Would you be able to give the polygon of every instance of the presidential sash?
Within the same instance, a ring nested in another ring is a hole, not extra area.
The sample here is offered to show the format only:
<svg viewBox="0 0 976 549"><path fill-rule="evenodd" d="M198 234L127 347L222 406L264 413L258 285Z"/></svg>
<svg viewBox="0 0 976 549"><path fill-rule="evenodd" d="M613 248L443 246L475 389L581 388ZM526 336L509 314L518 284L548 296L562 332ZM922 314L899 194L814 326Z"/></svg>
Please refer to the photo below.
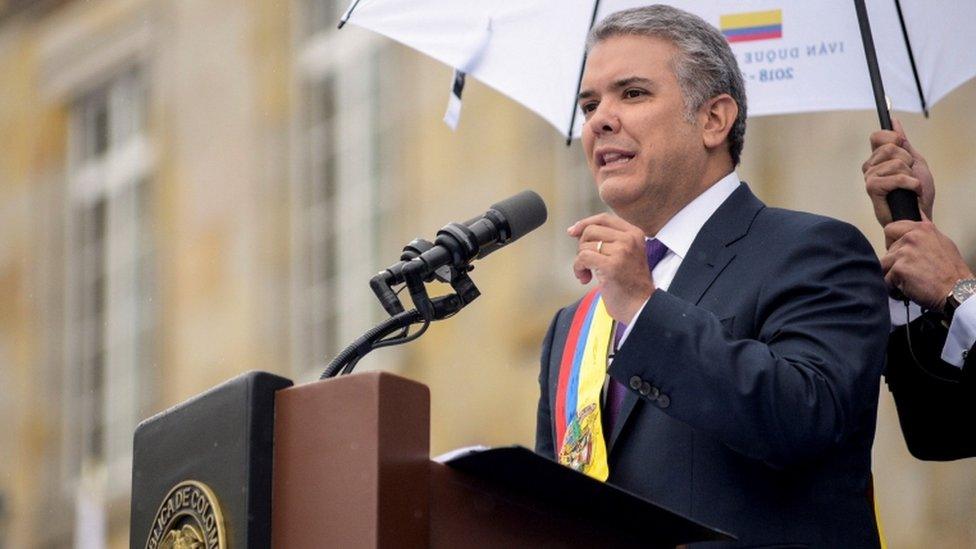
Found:
<svg viewBox="0 0 976 549"><path fill-rule="evenodd" d="M597 286L585 296L575 312L562 354L555 403L555 438L558 462L604 482L609 476L606 444L604 436L600 402L607 369L607 361L613 328L613 320L607 311Z"/></svg>

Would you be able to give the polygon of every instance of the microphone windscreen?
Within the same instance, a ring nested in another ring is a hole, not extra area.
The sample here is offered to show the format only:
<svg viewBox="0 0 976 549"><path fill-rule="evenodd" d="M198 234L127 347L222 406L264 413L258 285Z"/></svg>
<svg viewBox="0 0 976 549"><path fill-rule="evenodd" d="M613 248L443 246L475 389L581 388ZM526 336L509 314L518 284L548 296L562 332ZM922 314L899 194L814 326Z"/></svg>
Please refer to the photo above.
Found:
<svg viewBox="0 0 976 549"><path fill-rule="evenodd" d="M491 209L495 210L503 216L508 223L511 236L510 240L518 239L542 225L547 219L547 208L542 198L532 190L526 190L513 196L492 205Z"/></svg>

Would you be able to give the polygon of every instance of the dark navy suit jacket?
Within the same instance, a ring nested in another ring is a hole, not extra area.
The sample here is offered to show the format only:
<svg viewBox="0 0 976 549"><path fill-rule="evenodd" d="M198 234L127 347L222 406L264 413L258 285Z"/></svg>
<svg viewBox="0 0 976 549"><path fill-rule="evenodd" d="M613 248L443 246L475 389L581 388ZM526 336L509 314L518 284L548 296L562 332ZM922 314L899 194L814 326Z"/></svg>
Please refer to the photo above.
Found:
<svg viewBox="0 0 976 549"><path fill-rule="evenodd" d="M901 427L909 451L918 459L942 461L976 457L976 345L970 350L962 370L941 360L941 354L948 332L943 324L941 315L929 312L910 323L911 333L909 339L906 326L901 326L891 334L885 380L894 397Z"/></svg>
<svg viewBox="0 0 976 549"><path fill-rule="evenodd" d="M877 257L857 228L825 217L767 207L743 184L720 206L699 232L667 292L655 290L614 360L609 374L629 388L609 443L610 482L666 507L739 536L738 546L878 547L879 542L871 497L871 450L875 429L878 393L890 323L886 294ZM542 356L536 450L549 458L554 455L552 415L563 346L577 303L558 312L546 336Z"/></svg>

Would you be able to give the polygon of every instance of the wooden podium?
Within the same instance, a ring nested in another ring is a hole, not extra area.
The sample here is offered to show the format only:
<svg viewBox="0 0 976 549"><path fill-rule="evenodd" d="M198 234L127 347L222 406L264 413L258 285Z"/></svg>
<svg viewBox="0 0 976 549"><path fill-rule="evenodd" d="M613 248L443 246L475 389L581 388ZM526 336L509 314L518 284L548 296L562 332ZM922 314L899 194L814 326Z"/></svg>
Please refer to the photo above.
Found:
<svg viewBox="0 0 976 549"><path fill-rule="evenodd" d="M735 539L616 488L589 478L517 446L471 453L442 464L429 459L429 391L425 386L388 373L364 373L298 386L271 374L256 372L245 374L141 423L135 436L130 546L154 549L195 542L204 547L471 547L672 547L689 542Z"/></svg>

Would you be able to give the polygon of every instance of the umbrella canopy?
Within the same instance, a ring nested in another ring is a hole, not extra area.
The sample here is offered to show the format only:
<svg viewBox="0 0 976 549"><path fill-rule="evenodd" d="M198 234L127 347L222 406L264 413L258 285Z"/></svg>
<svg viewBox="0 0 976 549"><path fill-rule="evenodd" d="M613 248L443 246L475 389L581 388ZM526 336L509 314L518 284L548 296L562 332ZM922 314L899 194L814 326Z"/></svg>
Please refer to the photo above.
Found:
<svg viewBox="0 0 976 549"><path fill-rule="evenodd" d="M632 0L356 0L343 19L382 34L452 66L530 108L564 134L579 136L582 120L576 113L576 94L584 58L586 36L592 24L613 12L649 3ZM853 1L849 0L709 0L672 0L664 3L697 14L722 31L729 41L746 79L750 116L832 110L871 109L875 104ZM866 0L885 89L894 109L919 113L976 74L976 49L971 45L969 25L976 20L976 2L928 2L916 0ZM913 52L918 76L917 81L909 54Z"/></svg>

